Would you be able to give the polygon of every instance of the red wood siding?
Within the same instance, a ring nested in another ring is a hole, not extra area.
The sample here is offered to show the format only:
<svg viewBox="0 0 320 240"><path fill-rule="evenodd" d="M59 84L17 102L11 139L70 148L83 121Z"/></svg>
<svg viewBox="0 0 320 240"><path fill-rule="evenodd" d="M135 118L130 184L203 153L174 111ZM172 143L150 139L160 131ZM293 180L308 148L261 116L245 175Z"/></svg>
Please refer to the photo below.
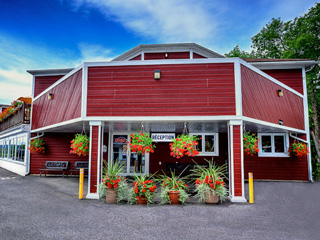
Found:
<svg viewBox="0 0 320 240"><path fill-rule="evenodd" d="M98 142L99 131L99 127L98 126L94 126L92 127L91 152L91 170L90 175L91 173L90 180L90 193L95 193L97 190L97 186L96 188L97 182L97 171L98 149L99 140Z"/></svg>
<svg viewBox="0 0 320 240"><path fill-rule="evenodd" d="M130 59L130 61L133 60L141 60L141 54L137 56Z"/></svg>
<svg viewBox="0 0 320 240"><path fill-rule="evenodd" d="M64 76L65 75L58 75L56 76L37 76L35 77L34 90L34 97L38 96L38 95L53 84L58 80Z"/></svg>
<svg viewBox="0 0 320 240"><path fill-rule="evenodd" d="M234 166L234 190L235 196L242 196L242 174L241 169L242 165L241 160L241 155L242 151L241 146L242 136L240 126L233 126L233 152L234 162L233 160Z"/></svg>
<svg viewBox="0 0 320 240"><path fill-rule="evenodd" d="M204 159L210 160L213 158L210 156L203 156L189 157L185 156L179 159L175 158L171 156L170 155L169 143L163 142L164 143L158 142L160 143L155 143L156 147L154 153L150 154L150 159L149 170L151 174L156 173L156 172L161 173L166 170L166 163L173 163L177 162L187 164L193 164L193 160L200 164L204 164L206 163ZM227 134L223 133L219 133L219 156L212 157L214 158L214 162L218 164L219 165L223 165L227 159L228 145L224 143L227 143ZM161 165L159 164L161 161Z"/></svg>
<svg viewBox="0 0 320 240"><path fill-rule="evenodd" d="M71 141L74 137L75 133L45 133L43 138L46 145L46 149L45 154L35 153L31 153L30 156L31 160L30 161L30 174L38 174L40 173L39 169L42 164L44 166L46 161L69 161L73 167L76 161L88 161L88 157L80 157L75 154L70 154L70 149Z"/></svg>
<svg viewBox="0 0 320 240"><path fill-rule="evenodd" d="M88 67L88 97L87 116L188 116L231 115L235 115L234 64L186 64L182 65L130 66ZM154 80L154 70L161 70L161 80Z"/></svg>
<svg viewBox="0 0 320 240"><path fill-rule="evenodd" d="M193 57L194 59L201 58L208 58L206 57L196 53L193 53Z"/></svg>
<svg viewBox="0 0 320 240"><path fill-rule="evenodd" d="M244 161L244 167L245 175L244 175L247 180L248 176L248 172L253 172L254 179L269 180L297 180L308 181L308 169L307 156L301 160L289 157L260 157L256 154L252 156L245 154ZM304 135L298 135L299 138L305 139L307 137ZM294 139L290 138L290 144L294 143Z"/></svg>
<svg viewBox="0 0 320 240"><path fill-rule="evenodd" d="M144 55L144 59L147 60L167 59L190 59L190 52L168 52L167 51L168 56L169 57L165 58L165 53L167 52L161 52L159 53L145 53Z"/></svg>
<svg viewBox="0 0 320 240"><path fill-rule="evenodd" d="M82 84L82 70L80 70L74 74L51 90L50 91L53 95L53 99L51 100L48 99L47 94L42 95L42 96L33 102L32 129L36 129L69 120L77 118L81 116L81 106Z"/></svg>
<svg viewBox="0 0 320 240"><path fill-rule="evenodd" d="M284 126L300 129L304 129L304 114L303 99L295 94L285 89L246 67L241 66L242 93L243 115L248 117L265 121L272 123L279 124L279 119L283 120ZM283 97L278 96L278 89L282 89L284 93Z"/></svg>
<svg viewBox="0 0 320 240"><path fill-rule="evenodd" d="M283 70L262 70L269 75L285 84L302 94L303 94L303 86L302 69L287 69Z"/></svg>

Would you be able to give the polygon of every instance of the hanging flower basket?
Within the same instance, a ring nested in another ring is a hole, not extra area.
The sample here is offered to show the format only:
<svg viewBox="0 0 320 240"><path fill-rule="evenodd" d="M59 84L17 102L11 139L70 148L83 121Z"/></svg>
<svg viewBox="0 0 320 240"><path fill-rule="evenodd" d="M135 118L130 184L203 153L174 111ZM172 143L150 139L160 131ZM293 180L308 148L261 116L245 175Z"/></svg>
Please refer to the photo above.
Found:
<svg viewBox="0 0 320 240"><path fill-rule="evenodd" d="M154 151L155 145L151 144L153 143L153 139L150 137L149 133L142 133L140 130L139 134L131 134L130 137L130 141L128 142L130 147L131 152L138 153L138 154L153 153Z"/></svg>
<svg viewBox="0 0 320 240"><path fill-rule="evenodd" d="M309 152L309 150L306 144L304 143L294 143L292 144L291 144L288 151L291 157L297 158L299 159L303 159L301 158L306 157Z"/></svg>
<svg viewBox="0 0 320 240"><path fill-rule="evenodd" d="M0 114L0 122L2 122L8 117L11 115L15 114L16 113L18 109L22 107L24 103L21 101L14 101L12 105L6 109L1 113Z"/></svg>
<svg viewBox="0 0 320 240"><path fill-rule="evenodd" d="M34 139L30 140L30 147L28 148L30 151L30 153L37 153L35 152L41 153L45 153L45 144L42 138L36 138L38 139Z"/></svg>
<svg viewBox="0 0 320 240"><path fill-rule="evenodd" d="M243 133L243 147L246 154L253 156L253 154L259 153L258 142L259 140L255 133L251 133L250 131Z"/></svg>
<svg viewBox="0 0 320 240"><path fill-rule="evenodd" d="M169 143L171 152L170 155L179 159L180 158L184 156L195 156L199 154L199 151L197 151L197 147L199 138L197 136L185 135L183 134L179 136L170 144Z"/></svg>
<svg viewBox="0 0 320 240"><path fill-rule="evenodd" d="M72 154L76 154L80 157L81 156L85 156L89 155L89 142L90 140L88 136L84 134L75 134L75 138L71 141L71 144L70 149L71 147L70 153Z"/></svg>

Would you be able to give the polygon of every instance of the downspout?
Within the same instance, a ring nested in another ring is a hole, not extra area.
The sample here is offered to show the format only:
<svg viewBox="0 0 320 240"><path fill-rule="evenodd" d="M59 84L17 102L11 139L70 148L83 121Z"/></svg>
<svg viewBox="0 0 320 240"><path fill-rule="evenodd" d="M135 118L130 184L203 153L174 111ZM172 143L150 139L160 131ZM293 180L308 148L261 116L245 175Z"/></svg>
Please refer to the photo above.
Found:
<svg viewBox="0 0 320 240"><path fill-rule="evenodd" d="M44 136L44 132L40 132L40 136L37 132L37 136L35 137L29 138L28 143L28 147L29 145L29 144L32 139L36 139ZM29 157L28 161L29 159L28 163L28 167L26 175L28 175L30 172L31 159L30 158L30 151L28 151L28 159Z"/></svg>

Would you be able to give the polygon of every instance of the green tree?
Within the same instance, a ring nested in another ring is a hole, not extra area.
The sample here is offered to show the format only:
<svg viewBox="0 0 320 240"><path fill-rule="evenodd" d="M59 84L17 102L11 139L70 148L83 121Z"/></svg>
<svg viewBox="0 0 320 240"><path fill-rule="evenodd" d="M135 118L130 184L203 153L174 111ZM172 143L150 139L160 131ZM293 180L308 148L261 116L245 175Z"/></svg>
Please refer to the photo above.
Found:
<svg viewBox="0 0 320 240"><path fill-rule="evenodd" d="M316 3L307 13L292 20L284 23L280 18L274 18L260 30L260 32L251 38L252 42L252 51L249 55L250 57L254 56L257 58L272 58L287 59L291 58L296 59L311 59L319 62L320 58L320 3ZM319 119L320 113L319 109L320 103L320 79L319 64L312 69L308 69L307 76L307 81L309 102L310 124L310 128L312 137L315 147L316 156L313 155L319 164L320 152L320 138ZM229 57L241 57L246 58L247 52L241 50L238 45L232 50L225 55Z"/></svg>

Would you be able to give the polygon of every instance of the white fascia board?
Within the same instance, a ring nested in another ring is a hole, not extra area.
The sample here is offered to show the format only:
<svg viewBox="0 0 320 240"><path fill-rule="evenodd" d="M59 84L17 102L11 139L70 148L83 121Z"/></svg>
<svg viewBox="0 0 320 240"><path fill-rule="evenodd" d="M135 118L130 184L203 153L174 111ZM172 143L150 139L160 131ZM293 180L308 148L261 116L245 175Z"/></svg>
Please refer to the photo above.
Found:
<svg viewBox="0 0 320 240"><path fill-rule="evenodd" d="M235 97L236 115L238 116L242 116L242 97L241 80L241 70L239 58L238 60L237 58L234 64L234 72L235 90Z"/></svg>
<svg viewBox="0 0 320 240"><path fill-rule="evenodd" d="M22 133L26 133L30 132L30 128L28 124L22 124L20 125L19 125L13 128L6 130L2 132L0 132L0 139L3 138L10 136L15 135Z"/></svg>
<svg viewBox="0 0 320 240"><path fill-rule="evenodd" d="M317 64L317 62L312 60L308 61L288 61L270 62L248 62L252 65L260 69L266 70L277 69L298 69L306 67Z"/></svg>
<svg viewBox="0 0 320 240"><path fill-rule="evenodd" d="M78 118L66 121L51 125L44 127L31 130L31 133L41 132L42 131L49 130L49 129L58 127L71 124L74 123L81 122L82 120L82 118L80 117Z"/></svg>
<svg viewBox="0 0 320 240"><path fill-rule="evenodd" d="M240 119L241 121L241 118L237 116L175 116L169 117L167 116L163 117L159 116L155 117L135 116L126 116L124 117L87 117L82 119L85 121L101 121L110 122L114 121L121 122L131 122L135 121L138 122L142 121L147 122L157 122L161 121L166 122L176 122L195 121L202 121L200 122L209 121L225 121L235 119L233 120Z"/></svg>
<svg viewBox="0 0 320 240"><path fill-rule="evenodd" d="M32 100L35 101L43 95L61 83L72 75L78 71L83 68L83 64L81 64L81 65L75 68L70 72L64 76L56 82L42 92L36 97Z"/></svg>
<svg viewBox="0 0 320 240"><path fill-rule="evenodd" d="M269 75L265 73L259 69L248 63L241 59L239 59L241 64L247 67L253 71L257 73L271 81L275 83L281 87L284 88L289 91L293 93L302 98L303 98L303 95L290 87L283 83L277 80Z"/></svg>
<svg viewBox="0 0 320 240"><path fill-rule="evenodd" d="M86 116L87 112L87 101L88 83L88 68L87 66L83 66L82 75L82 88L81 105L81 116L82 118Z"/></svg>
<svg viewBox="0 0 320 240"><path fill-rule="evenodd" d="M276 128L285 130L289 132L299 133L306 134L306 131L304 130L294 128L285 126L272 123L261 120L256 119L248 117L243 116L242 119L243 121L252 122L250 123L255 123Z"/></svg>
<svg viewBox="0 0 320 240"><path fill-rule="evenodd" d="M91 126L104 126L104 122L100 121L90 121L89 124Z"/></svg>
<svg viewBox="0 0 320 240"><path fill-rule="evenodd" d="M304 113L305 127L307 144L309 145L309 150L311 147L310 140L310 136L309 117L308 99L307 90L307 84L306 73L305 68L302 69L303 83L304 101ZM311 182L313 181L312 168L312 162L311 151L310 151L307 156L308 167L308 171L309 181Z"/></svg>
<svg viewBox="0 0 320 240"><path fill-rule="evenodd" d="M134 61L111 61L105 62L107 61L101 62L85 62L84 65L89 67L110 66L129 66L150 65L161 65L182 64L190 64L221 63L233 63L236 61L235 58L204 58L202 59L172 59L154 60L142 61L138 60Z"/></svg>

